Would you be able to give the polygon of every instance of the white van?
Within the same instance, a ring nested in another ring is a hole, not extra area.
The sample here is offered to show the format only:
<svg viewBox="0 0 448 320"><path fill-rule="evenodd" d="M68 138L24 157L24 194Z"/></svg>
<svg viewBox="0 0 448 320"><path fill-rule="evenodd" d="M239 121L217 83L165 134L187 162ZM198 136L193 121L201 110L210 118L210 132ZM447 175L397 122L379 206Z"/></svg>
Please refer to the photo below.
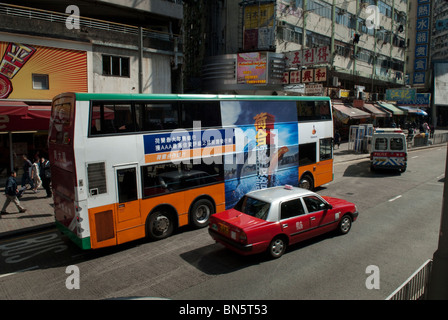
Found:
<svg viewBox="0 0 448 320"><path fill-rule="evenodd" d="M383 129L378 127L375 131L372 137L371 144L370 160L371 164L371 170L380 169L396 169L401 172L405 172L407 167L407 148L406 137L401 129L387 128Z"/></svg>

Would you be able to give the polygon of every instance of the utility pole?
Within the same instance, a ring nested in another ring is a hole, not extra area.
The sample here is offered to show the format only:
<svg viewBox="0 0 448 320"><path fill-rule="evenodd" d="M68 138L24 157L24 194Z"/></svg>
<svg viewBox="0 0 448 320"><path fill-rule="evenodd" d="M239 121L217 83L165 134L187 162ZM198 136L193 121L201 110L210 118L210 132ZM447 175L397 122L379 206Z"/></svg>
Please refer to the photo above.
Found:
<svg viewBox="0 0 448 320"><path fill-rule="evenodd" d="M427 300L448 300L448 187L447 183L448 175L448 148L447 150L447 155L445 171L445 178L443 195L442 214L440 227L438 248L433 255L433 262L429 282Z"/></svg>

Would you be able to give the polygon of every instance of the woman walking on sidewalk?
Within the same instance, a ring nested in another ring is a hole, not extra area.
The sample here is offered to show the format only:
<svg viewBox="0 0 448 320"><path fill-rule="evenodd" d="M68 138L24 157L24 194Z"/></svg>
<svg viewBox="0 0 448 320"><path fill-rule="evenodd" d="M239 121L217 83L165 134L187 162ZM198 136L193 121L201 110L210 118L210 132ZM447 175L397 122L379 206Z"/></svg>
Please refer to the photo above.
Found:
<svg viewBox="0 0 448 320"><path fill-rule="evenodd" d="M21 214L27 210L25 208L21 206L20 202L17 196L19 192L17 183L15 179L17 175L15 171L12 171L10 176L7 181L5 191L6 199L0 214L0 219L2 215L3 214L7 214L6 209L11 202L13 202Z"/></svg>
<svg viewBox="0 0 448 320"><path fill-rule="evenodd" d="M36 193L38 188L42 186L42 181L40 177L39 166L40 166L39 159L40 158L36 157L35 161L32 166L31 174L31 178L34 182L34 190L33 188L34 193Z"/></svg>

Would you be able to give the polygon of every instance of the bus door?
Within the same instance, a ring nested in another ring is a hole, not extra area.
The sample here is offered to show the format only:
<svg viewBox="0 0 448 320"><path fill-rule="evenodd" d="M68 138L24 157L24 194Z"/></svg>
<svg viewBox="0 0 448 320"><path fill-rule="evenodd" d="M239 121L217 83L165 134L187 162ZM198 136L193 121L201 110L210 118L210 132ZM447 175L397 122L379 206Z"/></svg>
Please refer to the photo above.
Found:
<svg viewBox="0 0 448 320"><path fill-rule="evenodd" d="M117 192L117 200L115 205L117 232L138 226L140 223L140 204L138 194L138 174L137 165L126 165L115 167L115 172Z"/></svg>

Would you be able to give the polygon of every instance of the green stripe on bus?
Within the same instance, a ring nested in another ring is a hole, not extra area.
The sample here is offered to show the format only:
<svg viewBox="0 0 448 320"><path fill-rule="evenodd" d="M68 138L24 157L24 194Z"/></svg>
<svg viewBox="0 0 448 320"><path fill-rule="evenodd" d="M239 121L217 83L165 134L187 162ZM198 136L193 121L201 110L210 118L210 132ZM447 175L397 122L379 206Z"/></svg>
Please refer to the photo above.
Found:
<svg viewBox="0 0 448 320"><path fill-rule="evenodd" d="M130 94L108 93L75 93L76 100L80 101L101 100L175 100L179 101L184 100L212 100L235 101L239 100L246 101L257 101L261 100L276 101L330 101L330 97L320 96L272 96L250 95L217 95L205 94L201 95L189 94Z"/></svg>
<svg viewBox="0 0 448 320"><path fill-rule="evenodd" d="M63 225L60 222L56 221L56 227L72 241L82 249L87 250L91 249L90 237L82 238L82 239L76 236L73 232Z"/></svg>

